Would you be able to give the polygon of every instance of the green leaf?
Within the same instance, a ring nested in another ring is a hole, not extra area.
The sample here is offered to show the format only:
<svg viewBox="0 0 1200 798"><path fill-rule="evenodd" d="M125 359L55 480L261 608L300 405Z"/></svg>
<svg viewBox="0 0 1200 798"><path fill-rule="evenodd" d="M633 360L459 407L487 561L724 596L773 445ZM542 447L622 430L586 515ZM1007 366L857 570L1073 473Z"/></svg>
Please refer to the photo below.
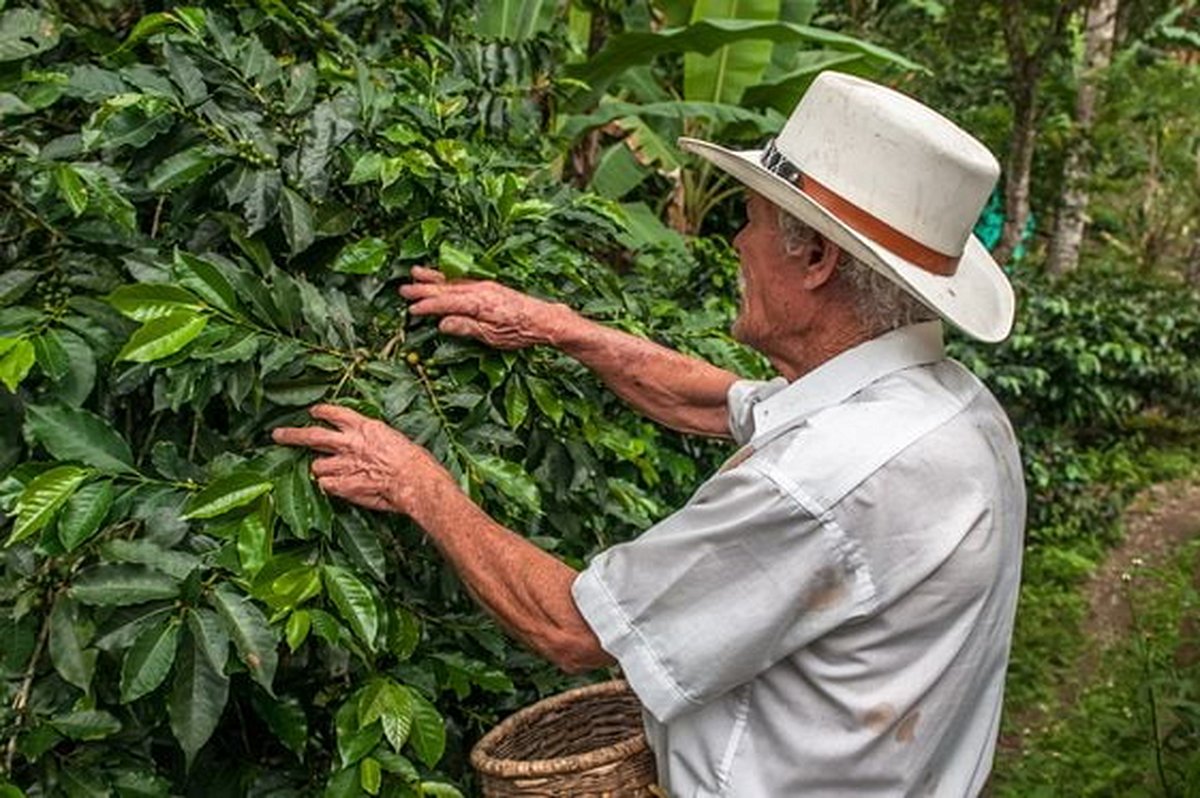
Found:
<svg viewBox="0 0 1200 798"><path fill-rule="evenodd" d="M123 662L120 686L122 703L129 703L153 691L166 679L175 660L179 640L181 625L177 619L172 618L159 625L148 628L141 633L127 652Z"/></svg>
<svg viewBox="0 0 1200 798"><path fill-rule="evenodd" d="M330 776L326 784L325 790L322 794L323 798L360 798L363 794L361 790L359 775L357 767L347 766Z"/></svg>
<svg viewBox="0 0 1200 798"><path fill-rule="evenodd" d="M273 734L291 751L303 760L306 746L309 736L307 718L300 702L293 698L273 699L262 690L253 690L251 694L251 705Z"/></svg>
<svg viewBox="0 0 1200 798"><path fill-rule="evenodd" d="M438 267L449 279L458 279L470 275L475 269L475 263L474 256L466 251L444 241L439 247Z"/></svg>
<svg viewBox="0 0 1200 798"><path fill-rule="evenodd" d="M737 104L746 88L758 82L770 61L774 42L762 40L743 40L721 47L712 55L686 54L684 60L684 99ZM727 19L773 21L779 19L780 0L697 0L693 7L692 22L716 19Z"/></svg>
<svg viewBox="0 0 1200 798"><path fill-rule="evenodd" d="M68 552L73 551L89 539L98 531L112 506L115 494L114 486L110 480L102 480L85 485L70 497L64 506L58 527L59 540Z"/></svg>
<svg viewBox="0 0 1200 798"><path fill-rule="evenodd" d="M350 700L345 702L335 715L335 728L337 736L337 746L340 764L344 767L349 767L371 752L379 743L382 738L382 731L380 726L374 724L362 728L357 720L356 701Z"/></svg>
<svg viewBox="0 0 1200 798"><path fill-rule="evenodd" d="M209 171L217 159L216 155L211 151L208 144L195 146L172 155L160 163L151 173L147 179L147 188L151 191L157 193L169 192L192 183Z"/></svg>
<svg viewBox="0 0 1200 798"><path fill-rule="evenodd" d="M41 474L28 483L17 502L16 508L17 520L6 545L11 545L29 537L46 526L75 491L90 475L90 471L74 466L59 466Z"/></svg>
<svg viewBox="0 0 1200 798"><path fill-rule="evenodd" d="M198 295L210 305L239 318L243 316L234 288L217 266L207 260L177 249L174 255L173 268L181 285Z"/></svg>
<svg viewBox="0 0 1200 798"><path fill-rule="evenodd" d="M478 35L488 39L497 39L503 41L518 42L530 40L537 32L547 30L553 21L556 4L550 0L482 0L475 23Z"/></svg>
<svg viewBox="0 0 1200 798"><path fill-rule="evenodd" d="M319 571L313 566L304 565L287 571L270 581L270 593L262 597L274 610L290 610L321 593L321 581Z"/></svg>
<svg viewBox="0 0 1200 798"><path fill-rule="evenodd" d="M375 640L378 630L378 615L376 605L370 592L364 584L348 570L337 566L327 565L323 569L325 588L341 615L349 624L351 628L370 650L375 651Z"/></svg>
<svg viewBox="0 0 1200 798"><path fill-rule="evenodd" d="M269 503L263 502L258 510L243 517L238 525L237 538L237 549L243 573L252 578L272 556L272 533L274 522Z"/></svg>
<svg viewBox="0 0 1200 798"><path fill-rule="evenodd" d="M402 661L410 658L421 641L421 625L419 619L411 612L402 607L392 607L392 613L388 629L388 649L397 659Z"/></svg>
<svg viewBox="0 0 1200 798"><path fill-rule="evenodd" d="M272 692L272 683L278 662L277 646L278 638L262 612L249 597L239 593L229 584L221 584L211 593L211 602L223 619L241 659L254 679L268 692Z"/></svg>
<svg viewBox="0 0 1200 798"><path fill-rule="evenodd" d="M179 582L165 574L140 565L118 564L102 564L86 569L77 577L69 592L72 597L85 604L108 606L119 606L130 605L158 599L173 599L179 595Z"/></svg>
<svg viewBox="0 0 1200 798"><path fill-rule="evenodd" d="M151 320L136 331L118 354L115 360L127 360L144 363L161 359L180 351L203 331L207 323L207 316L187 310L178 310L167 316Z"/></svg>
<svg viewBox="0 0 1200 798"><path fill-rule="evenodd" d="M56 397L65 404L77 406L83 403L91 393L95 383L96 369L96 358L91 346L77 334L63 330L57 332L61 344L68 357L68 370L56 388Z"/></svg>
<svg viewBox="0 0 1200 798"><path fill-rule="evenodd" d="M142 539L130 540L117 538L106 542L101 548L101 555L111 562L121 562L145 565L181 581L185 579L203 563L196 555L184 551L165 549L154 541Z"/></svg>
<svg viewBox="0 0 1200 798"><path fill-rule="evenodd" d="M284 113L291 115L303 112L310 108L316 93L317 77L316 71L310 63L299 63L290 67L288 74L288 82L284 94Z"/></svg>
<svg viewBox="0 0 1200 798"><path fill-rule="evenodd" d="M307 610L294 610L289 617L285 629L285 638L289 648L293 653L298 650L307 638L311 629L311 617Z"/></svg>
<svg viewBox="0 0 1200 798"><path fill-rule="evenodd" d="M692 52L708 54L720 47L748 40L765 40L777 42L809 41L834 49L861 53L878 61L908 70L921 70L919 65L894 52L851 36L811 26L783 22L728 19L712 19L695 22L686 27L657 32L630 31L610 37L601 51L586 63L567 67L567 74L590 85L593 92L599 93L616 77L635 66L647 64L659 55L674 52Z"/></svg>
<svg viewBox="0 0 1200 798"><path fill-rule="evenodd" d="M361 513L352 510L338 515L337 520L340 528L339 541L343 551L347 553L355 564L366 570L369 575L380 583L386 583L386 558L377 532Z"/></svg>
<svg viewBox="0 0 1200 798"><path fill-rule="evenodd" d="M52 17L37 10L17 8L3 12L0 16L0 62L13 61L26 58L51 49L59 43L60 26Z"/></svg>
<svg viewBox="0 0 1200 798"><path fill-rule="evenodd" d="M215 671L222 674L228 659L231 639L226 627L220 616L210 608L192 607L187 610L187 624L193 640Z"/></svg>
<svg viewBox="0 0 1200 798"><path fill-rule="evenodd" d="M371 237L366 238L344 247L331 267L335 271L356 274L372 274L378 271L386 264L389 252L387 243L379 238Z"/></svg>
<svg viewBox="0 0 1200 798"><path fill-rule="evenodd" d="M422 795L431 798L464 798L463 793L451 784L440 782L435 782L423 781L420 785Z"/></svg>
<svg viewBox="0 0 1200 798"><path fill-rule="evenodd" d="M863 54L832 51L818 50L809 52L796 53L792 58L793 68L784 73L777 75L748 88L743 95L743 104L749 107L772 107L781 113L787 113L796 105L815 77L822 71L833 68L843 68L864 58Z"/></svg>
<svg viewBox="0 0 1200 798"><path fill-rule="evenodd" d="M666 101L642 104L614 101L603 104L592 113L564 116L560 134L565 138L574 139L586 131L622 120L629 119L628 127L636 127L637 120L684 120L705 119L721 125L737 123L749 125L759 132L765 134L777 132L782 122L781 117L748 108L720 103L695 101ZM669 146L666 153L660 151L656 153L660 158L669 156L668 163L679 159L681 154L676 148Z"/></svg>
<svg viewBox="0 0 1200 798"><path fill-rule="evenodd" d="M418 692L411 690L409 691L413 704L413 723L408 742L417 757L429 768L433 768L441 758L445 748L445 730L444 721L434 706Z"/></svg>
<svg viewBox="0 0 1200 798"><path fill-rule="evenodd" d="M50 329L32 339L35 350L36 359L43 372L54 382L60 382L70 371L70 357L57 331Z"/></svg>
<svg viewBox="0 0 1200 798"><path fill-rule="evenodd" d="M535 403L544 415L548 417L556 424L560 423L564 414L564 406L561 398L548 381L532 376L526 376L525 382L531 393Z"/></svg>
<svg viewBox="0 0 1200 798"><path fill-rule="evenodd" d="M602 155L593 173L589 188L599 194L610 199L619 199L634 189L652 174L652 170L639 162L624 139L609 147Z"/></svg>
<svg viewBox="0 0 1200 798"><path fill-rule="evenodd" d="M388 680L378 680L365 691L359 705L360 724L366 726L379 719L386 739L398 754L410 735L414 716L413 701L411 691Z"/></svg>
<svg viewBox="0 0 1200 798"><path fill-rule="evenodd" d="M307 249L314 242L314 228L311 208L305 199L296 192L285 186L282 190L280 210L280 219L290 252L293 256Z"/></svg>
<svg viewBox="0 0 1200 798"><path fill-rule="evenodd" d="M496 488L519 505L536 514L541 512L540 493L536 483L520 464L492 455L467 454L484 482Z"/></svg>
<svg viewBox="0 0 1200 798"><path fill-rule="evenodd" d="M191 107L203 102L208 96L208 91L202 74L192 58L168 40L163 44L163 50L169 75L173 81L182 93L185 106Z"/></svg>
<svg viewBox="0 0 1200 798"><path fill-rule="evenodd" d="M110 713L99 710L83 710L52 718L51 723L59 732L71 739L86 741L103 739L119 732L123 726L119 720Z"/></svg>
<svg viewBox="0 0 1200 798"><path fill-rule="evenodd" d="M60 196L65 200L75 216L80 216L88 207L88 195L82 179L77 171L69 164L59 164L54 169L55 182Z"/></svg>
<svg viewBox="0 0 1200 798"><path fill-rule="evenodd" d="M54 668L65 681L89 693L98 654L97 650L85 648L86 640L81 637L82 622L79 616L78 605L70 598L61 594L56 598L50 614L49 651Z"/></svg>
<svg viewBox="0 0 1200 798"><path fill-rule="evenodd" d="M203 519L212 518L234 509L247 505L271 490L273 484L256 473L241 471L217 479L191 498L185 508L184 519Z"/></svg>
<svg viewBox="0 0 1200 798"><path fill-rule="evenodd" d="M360 784L364 790L370 795L378 795L382 782L382 771L378 761L370 757L367 757L359 762Z"/></svg>
<svg viewBox="0 0 1200 798"><path fill-rule="evenodd" d="M58 460L76 460L105 473L136 473L131 450L123 438L102 418L86 410L64 406L32 405L27 408L26 429L28 435L43 445Z"/></svg>
<svg viewBox="0 0 1200 798"><path fill-rule="evenodd" d="M189 639L179 654L172 691L168 700L168 712L171 728L185 755L186 764L189 769L195 756L215 731L228 698L229 679L212 667L208 659Z"/></svg>
<svg viewBox="0 0 1200 798"><path fill-rule="evenodd" d="M11 269L0 274L0 307L8 305L18 301L35 285L42 276L41 272L28 269Z"/></svg>
<svg viewBox="0 0 1200 798"><path fill-rule="evenodd" d="M274 488L275 492L276 508L280 516L298 537L306 539L314 525L314 521L317 511L315 505L316 499L306 462L302 458L276 480Z"/></svg>
<svg viewBox="0 0 1200 798"><path fill-rule="evenodd" d="M24 338L16 340L0 357L0 380L10 392L15 393L18 386L27 375L36 361L36 356L33 344Z"/></svg>

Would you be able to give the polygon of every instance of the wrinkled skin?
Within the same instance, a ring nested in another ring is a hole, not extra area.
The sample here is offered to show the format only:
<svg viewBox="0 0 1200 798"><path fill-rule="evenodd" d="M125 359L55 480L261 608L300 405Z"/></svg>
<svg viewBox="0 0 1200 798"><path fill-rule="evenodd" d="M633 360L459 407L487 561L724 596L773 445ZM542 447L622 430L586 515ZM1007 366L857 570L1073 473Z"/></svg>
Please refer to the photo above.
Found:
<svg viewBox="0 0 1200 798"><path fill-rule="evenodd" d="M275 443L292 446L305 446L325 455L313 460L312 472L323 492L371 509L412 515L417 498L427 492L434 483L453 482L452 477L427 451L387 424L364 416L348 408L326 404L315 406L309 411L313 418L328 423L332 427L277 428L272 432Z"/></svg>
<svg viewBox="0 0 1200 798"><path fill-rule="evenodd" d="M442 316L438 329L443 333L475 338L494 348L508 350L553 343L568 311L565 306L537 299L492 281L458 280L450 283L440 271L415 266L412 271L413 283L400 287L400 294L411 303L408 313L419 316L428 315Z"/></svg>

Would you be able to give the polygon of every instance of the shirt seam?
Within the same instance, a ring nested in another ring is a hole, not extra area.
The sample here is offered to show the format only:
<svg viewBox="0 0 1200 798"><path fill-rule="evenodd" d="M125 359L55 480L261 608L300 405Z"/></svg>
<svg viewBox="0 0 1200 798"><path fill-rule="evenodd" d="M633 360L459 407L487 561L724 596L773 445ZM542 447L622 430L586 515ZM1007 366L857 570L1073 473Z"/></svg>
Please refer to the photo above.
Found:
<svg viewBox="0 0 1200 798"><path fill-rule="evenodd" d="M634 624L615 597L599 573L595 573L594 578L597 585L603 592L605 598L609 603L627 632L633 635L648 654L648 658L666 685L682 699L693 706L702 706L701 702L679 683L657 651L635 623Z"/></svg>
<svg viewBox="0 0 1200 798"><path fill-rule="evenodd" d="M756 679L746 683L744 690L745 694L737 707L734 725L724 754L717 773L717 784L718 796L727 796L731 786L731 779L734 761L747 727L750 711L750 705Z"/></svg>
<svg viewBox="0 0 1200 798"><path fill-rule="evenodd" d="M867 613L874 612L878 605L879 596L869 564L860 549L843 528L833 519L832 508L826 510L813 498L769 464L747 462L746 465L775 486L778 491L830 533L831 542L840 558L849 565L854 573L859 574L864 581L867 594L864 598Z"/></svg>

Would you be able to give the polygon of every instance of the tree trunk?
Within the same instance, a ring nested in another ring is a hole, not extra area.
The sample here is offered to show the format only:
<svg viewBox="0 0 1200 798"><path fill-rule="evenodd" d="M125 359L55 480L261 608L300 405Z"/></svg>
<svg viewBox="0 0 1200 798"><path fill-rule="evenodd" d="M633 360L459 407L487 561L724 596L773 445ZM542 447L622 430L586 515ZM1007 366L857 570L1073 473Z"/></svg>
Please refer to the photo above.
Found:
<svg viewBox="0 0 1200 798"><path fill-rule="evenodd" d="M1093 0L1086 14L1085 27L1085 48L1082 67L1078 81L1073 138L1066 156L1063 173L1063 193L1049 252L1048 269L1053 275L1061 275L1074 270L1078 265L1086 223L1086 215L1089 198L1087 183L1090 176L1090 135L1094 120L1104 71L1110 64L1118 9L1118 0Z"/></svg>
<svg viewBox="0 0 1200 798"><path fill-rule="evenodd" d="M1200 288L1200 230L1194 236L1187 259L1184 272L1185 279L1188 284L1193 287Z"/></svg>
<svg viewBox="0 0 1200 798"><path fill-rule="evenodd" d="M1014 93L1014 121L1010 141L1005 183L1005 220L1000 240L992 255L1001 264L1007 263L1020 241L1030 213L1030 193L1032 162L1036 139L1036 85L1038 77L1036 70L1026 67L1017 77L1019 83Z"/></svg>

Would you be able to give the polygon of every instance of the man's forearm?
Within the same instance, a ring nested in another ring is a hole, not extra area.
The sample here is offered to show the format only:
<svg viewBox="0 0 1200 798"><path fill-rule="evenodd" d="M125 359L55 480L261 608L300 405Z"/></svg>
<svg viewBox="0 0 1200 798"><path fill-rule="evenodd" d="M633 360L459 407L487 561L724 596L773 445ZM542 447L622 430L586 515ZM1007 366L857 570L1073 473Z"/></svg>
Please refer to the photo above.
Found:
<svg viewBox="0 0 1200 798"><path fill-rule="evenodd" d="M419 496L405 502L414 521L423 528L455 570L474 598L512 635L566 672L577 673L614 663L579 612L570 591L577 573L561 561L494 521L447 479L423 487Z"/></svg>
<svg viewBox="0 0 1200 798"><path fill-rule="evenodd" d="M550 343L561 351L581 362L595 372L611 390L640 412L658 422L681 432L730 438L727 415L727 391L739 376L699 359L685 355L645 339L588 320L564 305L558 305Z"/></svg>

